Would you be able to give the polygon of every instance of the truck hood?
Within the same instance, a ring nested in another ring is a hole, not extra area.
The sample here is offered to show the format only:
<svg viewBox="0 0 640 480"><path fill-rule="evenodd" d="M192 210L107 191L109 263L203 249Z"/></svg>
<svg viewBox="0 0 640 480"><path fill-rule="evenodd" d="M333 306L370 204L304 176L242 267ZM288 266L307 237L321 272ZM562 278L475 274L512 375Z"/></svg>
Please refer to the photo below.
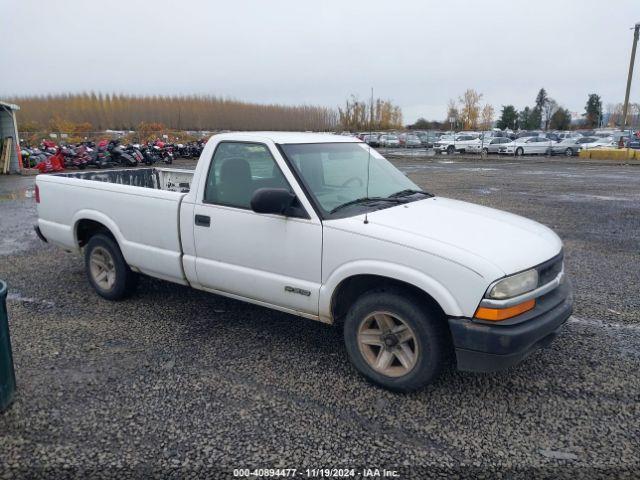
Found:
<svg viewBox="0 0 640 480"><path fill-rule="evenodd" d="M342 225L355 233L375 235L394 243L433 253L434 248L440 256L446 256L455 261L463 261L471 255L490 263L507 275L521 271L542 263L558 254L562 248L562 242L552 230L541 224L514 214L465 202L439 197L427 199L369 213L367 225L363 223L362 216L352 217L350 222Z"/></svg>

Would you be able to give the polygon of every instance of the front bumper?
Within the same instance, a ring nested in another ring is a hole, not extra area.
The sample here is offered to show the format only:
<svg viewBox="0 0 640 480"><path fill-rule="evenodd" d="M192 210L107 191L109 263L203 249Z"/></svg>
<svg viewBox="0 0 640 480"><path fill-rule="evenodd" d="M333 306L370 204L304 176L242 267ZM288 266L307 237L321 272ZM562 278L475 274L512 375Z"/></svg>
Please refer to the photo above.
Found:
<svg viewBox="0 0 640 480"><path fill-rule="evenodd" d="M571 315L573 307L573 298L570 282L566 279L562 284L551 292L537 299L535 308L513 319L496 324L463 318L449 318L449 324L456 355L458 369L464 371L487 372L502 370L519 363L534 351L549 344L557 335Z"/></svg>

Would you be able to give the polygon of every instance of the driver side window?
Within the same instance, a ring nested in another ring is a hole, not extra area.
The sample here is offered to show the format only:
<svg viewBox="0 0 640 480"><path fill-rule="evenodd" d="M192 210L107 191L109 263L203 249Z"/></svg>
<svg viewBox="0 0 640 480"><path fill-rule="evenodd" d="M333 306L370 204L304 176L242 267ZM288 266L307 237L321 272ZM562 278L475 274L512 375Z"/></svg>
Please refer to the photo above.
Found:
<svg viewBox="0 0 640 480"><path fill-rule="evenodd" d="M268 149L265 145L256 143L232 142L221 142L217 147L210 165L206 183L203 201L207 203L223 205L246 209L250 209L250 202L254 192L260 188L282 188L292 190Z"/></svg>

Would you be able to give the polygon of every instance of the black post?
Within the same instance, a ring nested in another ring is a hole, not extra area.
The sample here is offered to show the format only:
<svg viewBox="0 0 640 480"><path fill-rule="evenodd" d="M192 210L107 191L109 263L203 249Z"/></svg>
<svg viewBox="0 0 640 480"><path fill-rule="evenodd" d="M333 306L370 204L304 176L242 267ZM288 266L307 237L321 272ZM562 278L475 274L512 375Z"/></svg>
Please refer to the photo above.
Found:
<svg viewBox="0 0 640 480"><path fill-rule="evenodd" d="M11 346L8 323L8 317L6 305L7 289L6 283L0 280L0 413L8 408L13 400L16 384L14 367Z"/></svg>

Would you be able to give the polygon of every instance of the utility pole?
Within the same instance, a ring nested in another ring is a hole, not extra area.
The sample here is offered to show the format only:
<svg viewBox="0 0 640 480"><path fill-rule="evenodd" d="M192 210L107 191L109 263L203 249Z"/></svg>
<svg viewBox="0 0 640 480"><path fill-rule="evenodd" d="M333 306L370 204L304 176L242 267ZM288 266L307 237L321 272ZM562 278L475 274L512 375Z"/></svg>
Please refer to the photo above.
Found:
<svg viewBox="0 0 640 480"><path fill-rule="evenodd" d="M627 121L627 115L630 92L631 84L633 73L637 45L639 37L640 29L640 23L636 23L634 30L634 37L630 61L627 84L626 89L625 99L623 108L623 112L622 131L624 131L626 127Z"/></svg>

